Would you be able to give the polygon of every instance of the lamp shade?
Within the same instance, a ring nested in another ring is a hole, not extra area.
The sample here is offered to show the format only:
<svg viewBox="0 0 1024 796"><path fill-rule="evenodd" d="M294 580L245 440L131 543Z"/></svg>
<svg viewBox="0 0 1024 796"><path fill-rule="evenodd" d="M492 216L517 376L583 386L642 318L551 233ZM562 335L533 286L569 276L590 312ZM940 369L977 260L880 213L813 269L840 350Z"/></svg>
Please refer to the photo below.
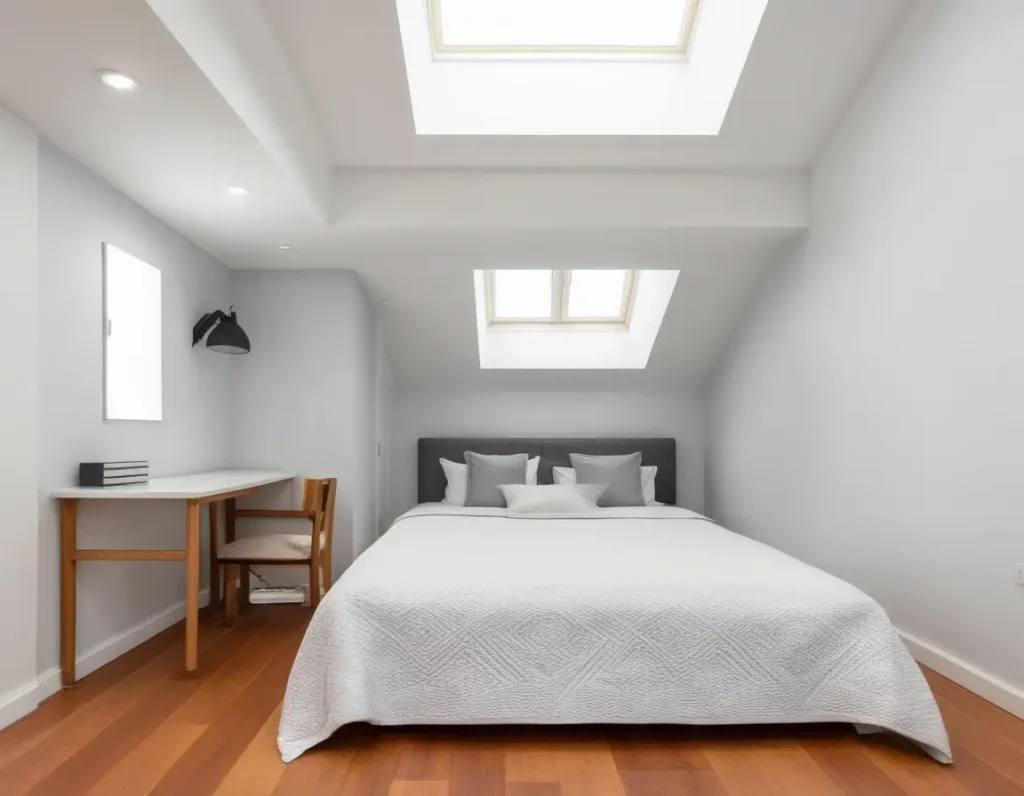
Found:
<svg viewBox="0 0 1024 796"><path fill-rule="evenodd" d="M251 349L250 341L247 335L238 323L236 314L231 306L228 313L218 310L203 315L193 328L193 335L192 346L196 346L208 332L207 347L217 352L229 354L248 354Z"/></svg>
<svg viewBox="0 0 1024 796"><path fill-rule="evenodd" d="M251 348L250 340L245 332L237 322L236 314L233 312L212 329L207 339L207 347L217 352L229 354L246 354L250 352Z"/></svg>

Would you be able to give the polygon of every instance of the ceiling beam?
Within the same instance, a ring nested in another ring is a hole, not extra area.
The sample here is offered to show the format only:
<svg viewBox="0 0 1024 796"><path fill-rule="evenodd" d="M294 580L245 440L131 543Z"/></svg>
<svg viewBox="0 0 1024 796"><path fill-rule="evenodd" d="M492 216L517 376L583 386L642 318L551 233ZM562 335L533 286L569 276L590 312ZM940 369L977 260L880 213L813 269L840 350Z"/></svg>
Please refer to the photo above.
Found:
<svg viewBox="0 0 1024 796"><path fill-rule="evenodd" d="M251 0L147 0L149 6L265 149L298 184L320 215L330 224L334 218L332 168L323 134L305 99L301 88L260 4Z"/></svg>
<svg viewBox="0 0 1024 796"><path fill-rule="evenodd" d="M338 175L337 209L339 229L397 229L466 230L476 229L615 230L751 229L803 230L809 224L809 185L804 172L721 173L553 172L413 171L373 172L346 171Z"/></svg>

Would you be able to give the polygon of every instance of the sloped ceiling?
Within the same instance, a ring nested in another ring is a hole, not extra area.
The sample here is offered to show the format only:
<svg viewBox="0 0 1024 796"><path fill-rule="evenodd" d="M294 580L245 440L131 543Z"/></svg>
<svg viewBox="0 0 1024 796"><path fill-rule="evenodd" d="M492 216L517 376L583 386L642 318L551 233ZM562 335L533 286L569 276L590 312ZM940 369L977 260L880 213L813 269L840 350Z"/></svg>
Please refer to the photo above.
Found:
<svg viewBox="0 0 1024 796"><path fill-rule="evenodd" d="M417 137L413 128L395 7L385 0L6 0L0 7L0 103L36 126L41 133L233 268L352 268L360 274L375 302L399 382L419 383L674 384L701 383L741 314L750 291L780 243L802 233L808 224L805 172L908 5L904 0L771 0L721 134L716 137ZM646 371L624 373L481 373L476 360L471 281L473 267L669 267L683 272ZM100 68L120 69L142 82L132 95L114 95L95 78ZM226 185L244 185L252 193L241 201L224 195Z"/></svg>
<svg viewBox="0 0 1024 796"><path fill-rule="evenodd" d="M722 131L718 137L508 136L415 136L394 0L262 0L263 7L294 67L329 140L335 161L339 166L367 168L422 167L625 169L806 169L835 124L854 88L906 9L906 0L773 0L769 2Z"/></svg>
<svg viewBox="0 0 1024 796"><path fill-rule="evenodd" d="M739 235L731 231L674 232L638 237L630 233L589 232L536 235L489 234L455 241L423 240L388 246L383 263L379 245L366 253L376 261L376 268L365 270L370 291L378 304L391 360L401 382L420 385L494 388L603 388L627 390L644 387L700 387L728 341L774 251L789 237L788 233L766 230ZM679 268L680 276L645 371L500 371L479 369L472 269L525 264L564 267L605 267L639 260L654 268Z"/></svg>

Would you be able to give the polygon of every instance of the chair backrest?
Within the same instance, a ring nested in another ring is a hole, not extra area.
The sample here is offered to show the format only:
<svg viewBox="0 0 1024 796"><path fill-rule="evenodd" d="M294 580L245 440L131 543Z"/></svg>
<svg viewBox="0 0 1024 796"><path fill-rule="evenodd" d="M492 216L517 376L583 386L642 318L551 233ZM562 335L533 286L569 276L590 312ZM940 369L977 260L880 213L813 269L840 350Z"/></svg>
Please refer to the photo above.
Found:
<svg viewBox="0 0 1024 796"><path fill-rule="evenodd" d="M328 479L305 479L303 486L302 511L316 511L322 514L320 549L331 549L337 488L337 478Z"/></svg>

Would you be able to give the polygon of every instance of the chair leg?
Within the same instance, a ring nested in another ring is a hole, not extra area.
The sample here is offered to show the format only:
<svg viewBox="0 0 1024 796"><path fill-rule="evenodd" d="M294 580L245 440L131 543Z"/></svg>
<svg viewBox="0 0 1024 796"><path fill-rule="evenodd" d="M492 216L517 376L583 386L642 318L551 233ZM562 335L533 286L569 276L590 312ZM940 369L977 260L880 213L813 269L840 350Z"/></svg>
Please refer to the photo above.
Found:
<svg viewBox="0 0 1024 796"><path fill-rule="evenodd" d="M310 607L314 609L318 606L320 598L319 567L318 563L315 562L310 564L309 571L309 583Z"/></svg>
<svg viewBox="0 0 1024 796"><path fill-rule="evenodd" d="M229 626L234 626L238 611L238 565L229 564L225 566L224 578L225 598L225 624Z"/></svg>
<svg viewBox="0 0 1024 796"><path fill-rule="evenodd" d="M242 564L240 567L240 588L239 601L240 611L243 615L249 613L251 607L250 600L250 573L248 565Z"/></svg>
<svg viewBox="0 0 1024 796"><path fill-rule="evenodd" d="M330 545L321 552L321 560L323 571L323 590L325 594L331 587L333 583L332 576L332 560L331 562L332 552Z"/></svg>

